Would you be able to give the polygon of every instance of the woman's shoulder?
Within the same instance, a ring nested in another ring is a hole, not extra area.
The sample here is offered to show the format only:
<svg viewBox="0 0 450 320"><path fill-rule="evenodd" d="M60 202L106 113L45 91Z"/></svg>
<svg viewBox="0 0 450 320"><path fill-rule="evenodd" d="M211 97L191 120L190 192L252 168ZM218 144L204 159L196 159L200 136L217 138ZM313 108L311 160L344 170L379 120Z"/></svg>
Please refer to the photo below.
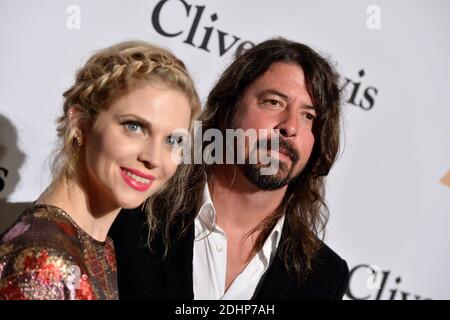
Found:
<svg viewBox="0 0 450 320"><path fill-rule="evenodd" d="M0 256L4 255L4 250L15 248L19 249L23 247L28 247L31 245L49 246L55 249L63 248L69 243L77 242L77 228L63 215L62 215L58 208L46 205L36 205L34 204L25 210L19 217L14 224L4 231L0 236L0 246L4 248L0 252Z"/></svg>
<svg viewBox="0 0 450 320"><path fill-rule="evenodd" d="M34 205L24 211L17 221L0 236L0 299L76 299L81 294L90 293L90 290L79 290L83 280L84 268L80 260L82 256L77 240L75 227L57 213L53 212L53 208L41 205ZM89 298L89 295L83 298Z"/></svg>

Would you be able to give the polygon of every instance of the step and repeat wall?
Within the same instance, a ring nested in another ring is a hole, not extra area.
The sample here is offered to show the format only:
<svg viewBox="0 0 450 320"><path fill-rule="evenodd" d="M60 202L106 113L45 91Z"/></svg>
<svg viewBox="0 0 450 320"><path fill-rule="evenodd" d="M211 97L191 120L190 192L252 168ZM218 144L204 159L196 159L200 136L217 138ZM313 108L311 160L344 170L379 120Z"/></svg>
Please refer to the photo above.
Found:
<svg viewBox="0 0 450 320"><path fill-rule="evenodd" d="M55 118L62 113L62 94L73 82L76 69L96 50L124 40L143 39L171 49L186 63L196 82L203 101L223 70L237 55L259 42L272 37L280 36L310 45L333 61L342 76L342 86L345 91L342 126L343 132L341 154L327 181L327 200L331 213L325 241L348 262L351 273L350 286L345 298L370 300L389 299L450 299L450 150L450 1L364 0L320 1L264 0L131 0L78 0L2 0L0 6L0 232L13 222L27 204L35 200L50 182L49 165L56 141Z"/></svg>

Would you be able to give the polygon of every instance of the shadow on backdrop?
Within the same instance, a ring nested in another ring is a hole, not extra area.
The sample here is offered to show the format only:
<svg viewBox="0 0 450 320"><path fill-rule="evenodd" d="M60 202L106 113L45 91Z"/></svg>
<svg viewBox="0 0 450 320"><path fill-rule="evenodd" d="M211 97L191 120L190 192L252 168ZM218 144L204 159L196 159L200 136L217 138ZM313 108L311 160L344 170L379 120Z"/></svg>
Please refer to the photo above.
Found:
<svg viewBox="0 0 450 320"><path fill-rule="evenodd" d="M30 205L30 202L26 202L12 203L8 201L8 197L10 197L16 188L20 180L19 170L25 161L25 154L18 148L18 137L17 130L8 118L0 114L0 234L13 223L26 207Z"/></svg>

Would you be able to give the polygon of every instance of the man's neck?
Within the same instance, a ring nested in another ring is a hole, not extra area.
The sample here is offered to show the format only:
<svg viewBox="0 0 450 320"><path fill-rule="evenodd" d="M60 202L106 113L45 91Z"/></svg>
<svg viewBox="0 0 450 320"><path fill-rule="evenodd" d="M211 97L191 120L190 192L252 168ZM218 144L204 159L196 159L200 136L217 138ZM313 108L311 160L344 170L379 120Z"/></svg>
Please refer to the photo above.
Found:
<svg viewBox="0 0 450 320"><path fill-rule="evenodd" d="M286 186L278 190L268 191L262 190L251 183L242 173L238 168L230 165L222 165L214 168L212 175L209 176L208 183L211 195L216 212L216 221L219 226L225 230L228 229L239 230L245 234L255 228L258 224L268 217L273 214L276 209L280 204L286 191Z"/></svg>
<svg viewBox="0 0 450 320"><path fill-rule="evenodd" d="M87 190L88 188L81 183L74 179L67 180L61 177L56 179L48 189L38 198L37 203L53 205L62 209L74 220L77 225L93 238L99 241L105 241L109 230L112 224L120 211L120 207L114 204L103 197L94 196L95 190ZM98 199L98 201L92 201L92 199Z"/></svg>

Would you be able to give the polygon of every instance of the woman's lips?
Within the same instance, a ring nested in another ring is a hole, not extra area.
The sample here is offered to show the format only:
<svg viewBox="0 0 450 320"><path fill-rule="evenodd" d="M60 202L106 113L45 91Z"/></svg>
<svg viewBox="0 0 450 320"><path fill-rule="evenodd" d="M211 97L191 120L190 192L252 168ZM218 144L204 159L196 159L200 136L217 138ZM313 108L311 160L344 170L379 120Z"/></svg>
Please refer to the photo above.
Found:
<svg viewBox="0 0 450 320"><path fill-rule="evenodd" d="M126 183L131 187L136 190L142 192L147 191L150 187L152 183L153 180L155 180L155 177L143 173L137 170L129 168L121 167L121 174Z"/></svg>

